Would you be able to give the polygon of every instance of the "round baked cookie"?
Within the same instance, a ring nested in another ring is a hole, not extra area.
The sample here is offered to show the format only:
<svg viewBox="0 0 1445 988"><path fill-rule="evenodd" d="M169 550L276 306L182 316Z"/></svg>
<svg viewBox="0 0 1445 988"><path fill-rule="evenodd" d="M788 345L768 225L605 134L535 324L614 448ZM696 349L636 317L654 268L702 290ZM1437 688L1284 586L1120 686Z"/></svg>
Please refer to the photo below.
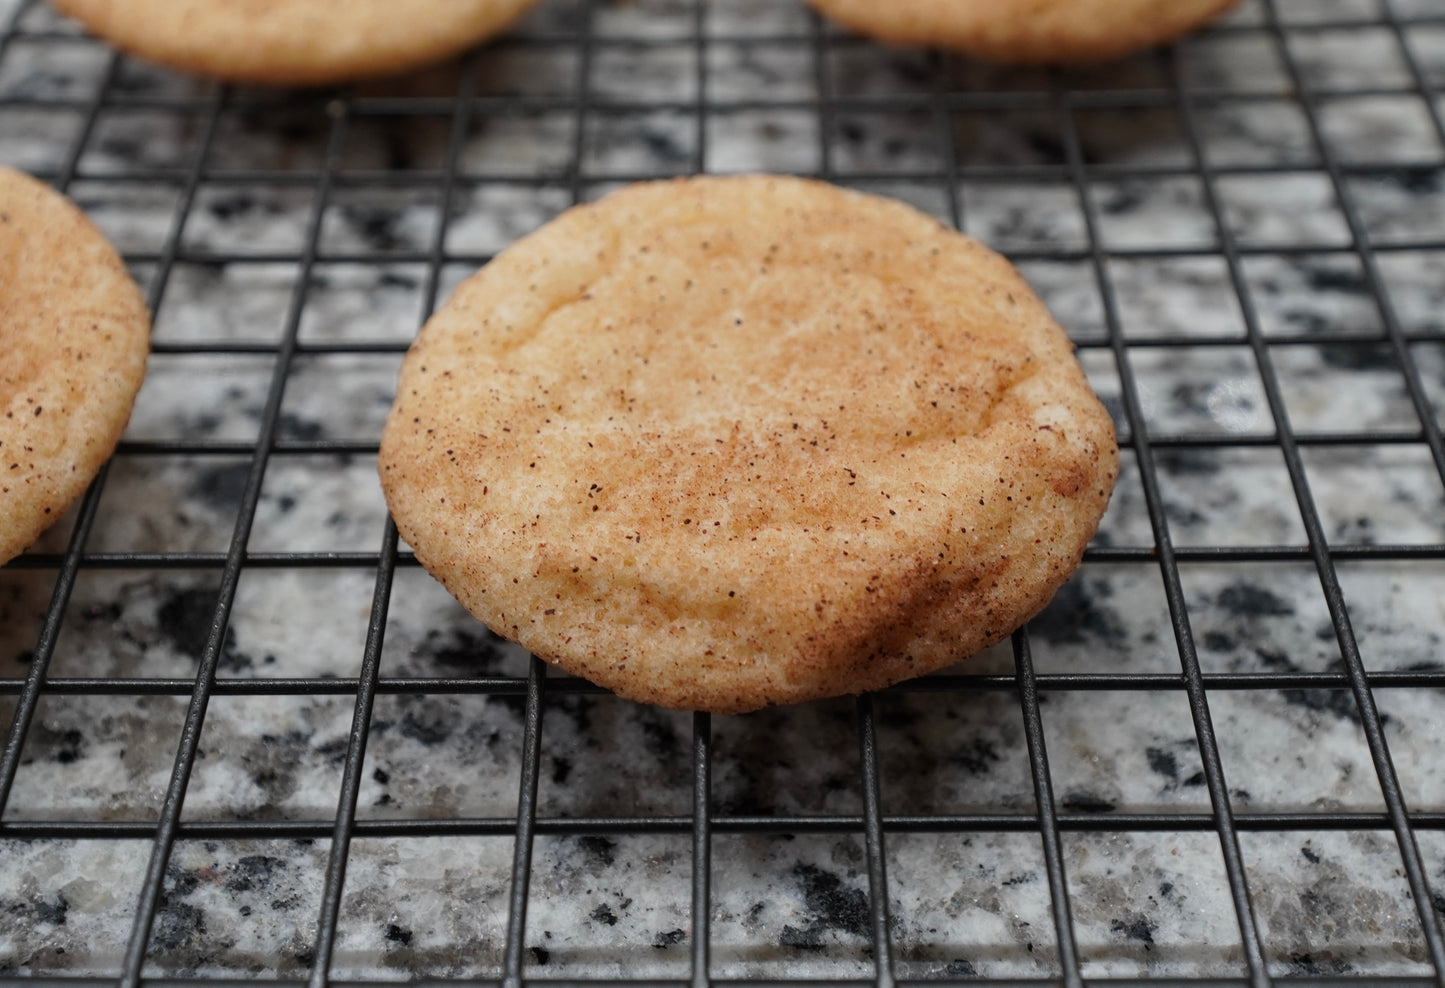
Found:
<svg viewBox="0 0 1445 988"><path fill-rule="evenodd" d="M58 10L82 22L88 29L130 53L184 71L236 81L275 85L318 85L406 71L455 55L508 27L537 0L327 0L51 0Z"/></svg>
<svg viewBox="0 0 1445 988"><path fill-rule="evenodd" d="M1234 0L886 0L806 0L819 11L852 30L896 44L912 44L951 49L992 61L1034 63L1103 61L1163 43L1196 28L1238 2Z"/></svg>
<svg viewBox="0 0 1445 988"><path fill-rule="evenodd" d="M142 381L149 344L149 319L144 301L113 248L76 207L46 185L10 169L0 168L0 369L0 564L19 554L79 496L116 446Z"/></svg>
<svg viewBox="0 0 1445 988"><path fill-rule="evenodd" d="M1104 511L1118 465L1111 420L1090 390L1065 335L1007 261L904 204L807 180L759 176L685 179L636 185L568 212L506 250L463 285L422 331L406 358L380 450L380 477L399 530L424 566L489 627L561 667L633 699L677 708L732 712L872 689L943 667L1001 639L1044 606L1076 566Z"/></svg>

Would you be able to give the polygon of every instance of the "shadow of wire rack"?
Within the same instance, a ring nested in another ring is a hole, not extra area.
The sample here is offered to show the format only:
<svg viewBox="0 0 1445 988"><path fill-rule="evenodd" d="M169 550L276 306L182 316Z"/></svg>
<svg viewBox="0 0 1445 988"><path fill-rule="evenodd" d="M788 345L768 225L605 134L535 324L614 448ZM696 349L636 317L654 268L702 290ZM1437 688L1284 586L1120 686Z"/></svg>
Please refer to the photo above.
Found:
<svg viewBox="0 0 1445 988"><path fill-rule="evenodd" d="M1432 0L1256 0L1179 46L1084 72L987 69L948 56L888 49L836 32L795 5L754 0L546 3L515 33L461 62L400 83L286 95L186 80L116 55L30 0L0 1L0 158L71 194L119 245L157 313L151 372L119 454L58 532L0 572L0 714L10 726L0 764L0 979L20 985L441 980L478 984L936 983L1445 984L1445 509L1441 403L1445 390L1444 14ZM547 670L476 625L417 567L385 517L371 462L401 353L420 322L463 275L558 211L625 181L701 171L791 171L905 198L1012 257L1064 322L1120 430L1124 468L1109 516L1075 580L1007 649L875 696L720 719L639 708Z"/></svg>

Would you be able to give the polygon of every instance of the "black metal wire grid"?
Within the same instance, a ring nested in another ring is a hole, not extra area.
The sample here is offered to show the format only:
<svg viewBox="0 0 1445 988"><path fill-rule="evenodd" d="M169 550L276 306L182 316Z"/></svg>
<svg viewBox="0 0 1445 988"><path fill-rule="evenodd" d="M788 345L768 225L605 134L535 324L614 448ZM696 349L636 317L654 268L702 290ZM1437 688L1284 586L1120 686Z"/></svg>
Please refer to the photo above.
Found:
<svg viewBox="0 0 1445 988"><path fill-rule="evenodd" d="M1445 481L1445 441L1420 358L1445 342L1441 325L1401 317L1386 264L1392 255L1445 259L1445 230L1380 233L1356 183L1377 179L1438 192L1445 156L1438 64L1445 14L1398 0L1320 5L1263 0L1202 37L1134 61L1124 74L986 72L944 55L907 56L902 86L870 88L852 73L879 50L800 14L790 19L764 4L718 28L719 4L551 5L532 27L468 57L438 92L362 88L290 97L218 86L173 86L49 20L37 4L21 0L0 32L0 82L26 52L30 68L73 51L104 59L83 85L45 80L0 88L0 146L22 115L72 118L75 127L30 169L65 192L96 182L169 193L165 230L152 246L121 245L160 314L182 265L294 265L279 338L156 338L157 356L269 359L253 438L127 438L116 458L230 457L237 463L234 525L222 550L95 548L110 471L102 472L78 508L62 551L31 551L8 568L19 579L52 588L24 672L0 680L14 711L0 763L0 838L12 849L55 841L146 842L149 852L115 971L78 975L31 960L36 944L14 943L5 980L30 985L222 982L150 967L172 886L179 842L321 841L327 849L314 930L302 933L305 974L280 983L334 984L349 860L356 842L455 837L511 837L512 855L498 965L470 983L512 985L549 979L527 912L540 893L532 855L538 838L669 836L690 842L681 935L687 974L658 979L606 974L558 981L621 985L796 981L820 943L805 943L767 977L740 978L714 958L719 843L732 836L860 838L864 911L850 920L865 963L840 983L1161 983L1147 963L1125 978L1082 945L1076 914L1098 889L1070 876L1069 841L1076 836L1201 835L1218 842L1225 908L1238 924L1238 944L1225 968L1170 983L1269 985L1361 981L1445 985L1444 903L1418 839L1445 829L1445 805L1401 782L1377 691L1438 698L1445 681L1440 665L1374 663L1360 645L1340 569L1361 562L1438 571L1445 558L1441 537L1347 539L1320 508L1312 451L1411 449L1430 484ZM1124 567L1157 571L1175 651L1159 671L1122 670L1098 650L1086 671L1036 669L1037 630L1014 634L1011 668L930 677L855 703L855 810L827 813L719 805L714 778L719 727L707 714L691 716L686 810L635 814L621 803L586 816L538 812L548 709L598 690L531 661L519 675L385 675L383 657L396 576L416 564L386 521L376 550L258 549L254 536L269 469L278 461L373 456L376 439L309 438L287 427L288 390L306 359L400 355L405 339L307 339L304 324L323 266L410 265L421 271L420 316L433 310L450 272L486 262L490 251L457 249L447 235L461 199L476 189L553 190L563 206L621 182L655 177L659 169L599 165L608 121L652 114L678 123L661 172L709 171L730 147L725 122L754 114L801 122L806 152L782 126L783 167L856 186L929 190L946 218L969 230L970 189L1033 183L1076 196L1081 236L1077 244L1042 239L1006 252L1019 264L1070 265L1084 273L1097 303L1097 333L1075 332L1086 365L1107 367L1134 499L1120 501L1149 535L1145 545L1104 538L1086 553L1085 571ZM899 952L899 880L889 880L890 847L919 834L967 839L1003 833L1038 839L1054 959L1037 969L922 966ZM509 698L521 706L515 815L376 817L357 812L378 698L406 700L441 694ZM1380 972L1280 954L1260 913L1260 883L1244 844L1252 834L1385 834L1397 859L1356 880L1365 888L1403 885L1408 964ZM269 817L237 812L198 822L183 812L216 698L354 698L334 816ZM52 698L183 697L183 724L152 819L16 812L15 783L37 738L37 711ZM1140 811L1062 791L1049 764L1063 748L1040 707L1052 697L1182 696L1207 802ZM922 695L963 709L989 695L1017 702L1031 800L967 812L889 812L890 725L879 706ZM1328 697L1358 731L1381 798L1367 810L1321 799L1284 810L1252 808L1226 764L1216 711L1230 694ZM217 573L191 677L58 675L53 667L78 580L96 571ZM353 570L376 574L359 669L355 675L265 677L227 674L230 624L244 574L260 571ZM1280 563L1312 570L1338 661L1321 669L1280 661L1257 670L1211 664L1185 570L1233 566L1247 573ZM1172 469L1189 457L1277 451L1299 516L1303 542L1197 538L1178 545ZM1262 427L1170 430L1155 420L1151 386L1137 369L1146 352L1181 361L1214 348L1246 353L1258 382ZM1378 357L1410 418L1400 425L1300 429L1282 356L1327 344ZM1202 260L1220 265L1223 304L1238 307L1238 332L1205 336L1133 331L1118 287L1123 264ZM1280 332L1269 327L1254 259L1347 261L1360 296L1375 313L1367 328ZM186 235L209 191L232 189L304 190L304 228L292 246L199 247ZM1339 240L1252 240L1230 203L1230 182L1281 177L1321 184L1345 231ZM1109 230L1108 185L1193 182L1208 232L1199 244L1118 245ZM327 241L328 209L352 191L425 192L435 221L418 243L342 249ZM1216 162L1206 118L1283 104L1303 122L1297 161ZM87 164L106 114L121 111L190 122L184 158L107 171ZM562 120L565 155L541 173L468 165L469 142L479 119ZM1363 100L1405 100L1424 114L1428 152L1346 147L1329 131L1333 106ZM212 158L231 113L300 120L312 158L280 167L222 168ZM361 127L439 122L438 158L397 167L348 167L348 140ZM1165 114L1177 125L1173 159L1119 162L1083 121L1091 114ZM1046 121L1037 160L979 155L962 120L996 113ZM1254 87L1211 84L1190 57L1208 43L1265 52L1281 76ZM736 94L717 53L765 62L770 54L806 66L808 90ZM926 167L857 155L856 119L893 119L938 153ZM567 90L516 91L486 74L496 59L513 52L562 55L572 80ZM657 52L686 56L668 97L598 86L598 61L642 65ZM1371 38L1387 47L1397 76L1336 83L1305 55L1319 39L1346 40L1325 63L1346 69ZM1137 902L1136 946L1153 947L1150 904ZM1440 755L1429 735L1409 742L1416 762ZM402 975L434 974L420 962Z"/></svg>

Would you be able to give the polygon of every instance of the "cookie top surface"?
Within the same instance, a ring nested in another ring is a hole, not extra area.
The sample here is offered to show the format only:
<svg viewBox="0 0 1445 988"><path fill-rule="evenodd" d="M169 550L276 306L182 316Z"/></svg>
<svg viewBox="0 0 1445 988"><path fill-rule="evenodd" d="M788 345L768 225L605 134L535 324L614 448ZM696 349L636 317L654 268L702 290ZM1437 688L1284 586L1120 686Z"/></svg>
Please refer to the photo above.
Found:
<svg viewBox="0 0 1445 988"><path fill-rule="evenodd" d="M673 707L732 712L875 688L950 664L1003 637L1045 605L1076 565L1104 510L1118 465L1111 420L1089 388L1065 335L1007 261L904 204L797 178L695 178L637 185L568 212L508 249L465 283L424 328L405 360L380 450L381 481L400 532L428 570L488 626L546 659L630 698Z"/></svg>
<svg viewBox="0 0 1445 988"><path fill-rule="evenodd" d="M276 85L317 85L402 72L450 57L506 28L537 0L410 0L406 4L385 0L51 0L60 11L82 22L88 29L130 53L184 71L237 81Z"/></svg>
<svg viewBox="0 0 1445 988"><path fill-rule="evenodd" d="M113 248L76 207L47 186L17 172L0 167L0 355L0 524L0 563L20 553L81 494L119 440L142 380L149 346L149 320L144 301Z"/></svg>
<svg viewBox="0 0 1445 988"><path fill-rule="evenodd" d="M1198 27L1239 0L887 0L806 0L819 11L851 29L892 43L923 45L951 49L994 61L1035 63L1102 61L1165 42Z"/></svg>

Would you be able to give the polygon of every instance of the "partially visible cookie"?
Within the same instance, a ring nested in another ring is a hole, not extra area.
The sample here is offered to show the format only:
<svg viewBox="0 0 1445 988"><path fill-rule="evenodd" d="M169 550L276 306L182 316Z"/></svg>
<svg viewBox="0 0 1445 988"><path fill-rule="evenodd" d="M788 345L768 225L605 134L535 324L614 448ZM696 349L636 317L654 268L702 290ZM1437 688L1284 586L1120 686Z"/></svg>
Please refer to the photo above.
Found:
<svg viewBox="0 0 1445 988"><path fill-rule="evenodd" d="M113 248L75 206L41 182L0 167L0 371L0 564L19 554L79 496L116 446L142 381L149 344L150 323L144 301Z"/></svg>
<svg viewBox="0 0 1445 988"><path fill-rule="evenodd" d="M1074 569L1103 514L1118 466L1111 420L1091 391L1064 333L1006 260L904 204L797 178L695 178L637 185L567 213L510 247L465 283L423 330L406 358L379 453L382 485L400 531L419 559L475 616L536 654L627 697L671 707L733 712L873 689L953 663L1004 637L1045 605Z"/></svg>
<svg viewBox="0 0 1445 988"><path fill-rule="evenodd" d="M813 7L851 29L891 43L921 45L954 50L992 61L1030 63L1103 61L1163 43L1201 26L1239 0L807 0Z"/></svg>
<svg viewBox="0 0 1445 988"><path fill-rule="evenodd" d="M60 11L81 21L88 29L132 54L184 71L236 81L273 85L318 85L402 72L453 56L505 29L537 0L255 0L51 0Z"/></svg>

